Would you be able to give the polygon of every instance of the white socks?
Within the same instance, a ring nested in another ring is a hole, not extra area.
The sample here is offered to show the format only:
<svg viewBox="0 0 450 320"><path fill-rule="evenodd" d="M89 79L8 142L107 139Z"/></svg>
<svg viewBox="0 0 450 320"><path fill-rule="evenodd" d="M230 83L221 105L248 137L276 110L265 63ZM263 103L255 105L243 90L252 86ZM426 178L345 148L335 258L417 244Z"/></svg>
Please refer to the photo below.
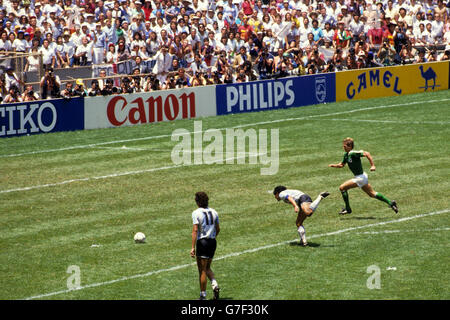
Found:
<svg viewBox="0 0 450 320"><path fill-rule="evenodd" d="M206 291L201 291L200 296L205 297L206 297Z"/></svg>
<svg viewBox="0 0 450 320"><path fill-rule="evenodd" d="M321 195L319 195L316 199L315 201L310 204L310 208L314 211L316 210L321 200L323 199Z"/></svg>
<svg viewBox="0 0 450 320"><path fill-rule="evenodd" d="M299 226L301 227L298 227L298 233L301 239L305 236L305 230L303 226Z"/></svg>
<svg viewBox="0 0 450 320"><path fill-rule="evenodd" d="M214 290L218 285L217 281L214 279L212 279L211 282L212 289Z"/></svg>

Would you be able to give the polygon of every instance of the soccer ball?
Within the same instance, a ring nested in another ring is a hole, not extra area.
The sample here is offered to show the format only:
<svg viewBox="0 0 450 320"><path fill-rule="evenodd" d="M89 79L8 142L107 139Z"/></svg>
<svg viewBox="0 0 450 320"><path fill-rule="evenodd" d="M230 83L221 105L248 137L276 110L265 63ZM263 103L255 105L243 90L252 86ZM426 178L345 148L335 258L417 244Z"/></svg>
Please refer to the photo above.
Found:
<svg viewBox="0 0 450 320"><path fill-rule="evenodd" d="M137 232L134 236L134 241L137 243L144 243L146 239L146 238L145 234L141 232Z"/></svg>

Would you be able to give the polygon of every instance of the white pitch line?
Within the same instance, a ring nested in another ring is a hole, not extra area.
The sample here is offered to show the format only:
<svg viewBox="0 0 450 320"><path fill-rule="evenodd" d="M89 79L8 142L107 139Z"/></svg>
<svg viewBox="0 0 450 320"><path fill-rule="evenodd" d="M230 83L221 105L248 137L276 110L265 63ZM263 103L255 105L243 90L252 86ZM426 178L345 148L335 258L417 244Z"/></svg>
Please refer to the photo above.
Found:
<svg viewBox="0 0 450 320"><path fill-rule="evenodd" d="M128 151L149 151L166 152L171 153L173 149L169 149L147 148L140 148L121 146L123 147L103 147L100 146L92 148L96 148L109 150ZM255 153L248 152L244 151L246 152L235 152L235 154L239 155L243 155L243 157L248 156L256 156L265 155L267 154ZM193 150L188 152L192 154L196 154L198 153L203 155L204 151L197 151ZM221 155L228 154L228 152L222 152L218 151L214 153L217 155ZM223 160L225 162L226 160L227 159Z"/></svg>
<svg viewBox="0 0 450 320"><path fill-rule="evenodd" d="M440 121L405 121L385 120L365 119L357 119L337 118L331 118L327 119L320 119L320 121L326 120L333 121L347 121L360 122L381 123L403 124L432 124L445 125L449 125L450 123L450 122ZM311 120L315 120L317 119L313 119Z"/></svg>
<svg viewBox="0 0 450 320"><path fill-rule="evenodd" d="M95 180L105 179L124 176L138 174L146 173L177 168L181 167L192 166L196 166L200 164L194 164L185 165L187 164L180 165L166 166L154 168L139 170L111 174L100 176L89 177L72 179L59 182L52 183L40 185L33 185L35 186L17 188L4 190L0 190L0 194L22 191L26 191L30 190L43 188L63 185L72 183L77 182L82 182L86 181ZM236 160L250 156L258 156L265 155L265 153L249 153L242 156L237 156L223 159L223 164L230 160Z"/></svg>
<svg viewBox="0 0 450 320"><path fill-rule="evenodd" d="M100 149L115 150L132 151L147 151L151 150L150 148L146 148L128 147L124 146L120 147L113 147L112 147L97 146L92 148L96 148Z"/></svg>
<svg viewBox="0 0 450 320"><path fill-rule="evenodd" d="M447 227L445 228L426 229L420 230L422 229L406 230L390 230L374 231L370 231L353 233L351 234L356 234L361 235L359 234L370 235L386 234L397 233L414 233L429 232L448 231L450 230L450 228Z"/></svg>
<svg viewBox="0 0 450 320"><path fill-rule="evenodd" d="M219 130L242 128L250 126L270 124L291 121L304 120L319 117L347 114L357 112L387 108L414 105L424 103L431 103L449 101L450 99L438 99L440 100L420 101L416 101L400 104L386 105L371 107L362 108L344 111L325 114L312 115L308 116L293 118L289 118L267 121L244 124L228 128L219 128ZM0 155L0 158L10 157L14 157L44 153L82 149L104 145L139 141L171 137L173 134L167 134L165 135L152 136L137 138L127 139L96 143L62 148L42 150L20 153L5 155ZM197 132L190 132L190 134L205 132L208 129ZM200 120L198 119L190 119L193 120Z"/></svg>
<svg viewBox="0 0 450 320"><path fill-rule="evenodd" d="M38 299L47 297L85 289L89 288L102 286L133 279L147 277L156 274L178 270L196 265L195 261L194 263L185 264L163 269L157 270L142 274L138 274L130 276L127 276L105 282L101 282L90 284L71 290L67 289L29 297L21 300L27 300ZM355 227L348 228L326 233L308 236L308 239L316 238L335 235L351 231L383 225L401 222L425 217L442 214L450 212L450 209L443 209L445 210L436 211L428 213L411 216L389 221L382 222ZM238 256L249 253L252 253L271 248L298 241L296 240L290 240L268 245L267 245L230 254L215 258L214 261L222 260Z"/></svg>

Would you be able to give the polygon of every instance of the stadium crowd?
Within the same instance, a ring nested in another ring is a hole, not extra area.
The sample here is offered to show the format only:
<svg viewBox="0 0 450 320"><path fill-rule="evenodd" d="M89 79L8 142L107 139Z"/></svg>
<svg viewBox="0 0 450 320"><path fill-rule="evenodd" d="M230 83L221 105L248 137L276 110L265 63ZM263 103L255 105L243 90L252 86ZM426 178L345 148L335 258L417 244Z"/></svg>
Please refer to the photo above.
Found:
<svg viewBox="0 0 450 320"><path fill-rule="evenodd" d="M6 103L50 98L149 91L213 84L239 82L362 68L434 61L448 60L450 53L450 1L436 0L182 0L0 0L0 67L3 72L0 77L1 100ZM133 72L117 81L107 76L105 71L100 71L100 78L92 80L88 89L82 79L63 84L53 69L116 63L133 59ZM40 55L46 72L40 83L40 93L34 92L32 86L23 83L17 75L19 62L23 61L23 71L38 71L41 62ZM22 58L16 55L32 53Z"/></svg>

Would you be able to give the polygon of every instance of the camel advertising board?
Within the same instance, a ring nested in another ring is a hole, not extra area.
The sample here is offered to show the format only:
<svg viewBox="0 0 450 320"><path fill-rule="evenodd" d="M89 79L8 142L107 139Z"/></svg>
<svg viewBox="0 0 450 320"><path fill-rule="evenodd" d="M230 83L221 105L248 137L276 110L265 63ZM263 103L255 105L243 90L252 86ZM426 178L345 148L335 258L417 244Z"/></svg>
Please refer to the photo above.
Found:
<svg viewBox="0 0 450 320"><path fill-rule="evenodd" d="M394 96L426 92L430 92L449 89L449 61L420 64L414 64L401 66L344 71L336 73L336 101L346 101L360 99L365 99L377 97Z"/></svg>
<svg viewBox="0 0 450 320"><path fill-rule="evenodd" d="M85 129L90 129L114 127L128 126L153 123L164 121L172 121L180 119L190 119L216 115L215 102L215 90L214 86L199 87L180 89L155 91L151 92L105 96L93 97L85 98Z"/></svg>

